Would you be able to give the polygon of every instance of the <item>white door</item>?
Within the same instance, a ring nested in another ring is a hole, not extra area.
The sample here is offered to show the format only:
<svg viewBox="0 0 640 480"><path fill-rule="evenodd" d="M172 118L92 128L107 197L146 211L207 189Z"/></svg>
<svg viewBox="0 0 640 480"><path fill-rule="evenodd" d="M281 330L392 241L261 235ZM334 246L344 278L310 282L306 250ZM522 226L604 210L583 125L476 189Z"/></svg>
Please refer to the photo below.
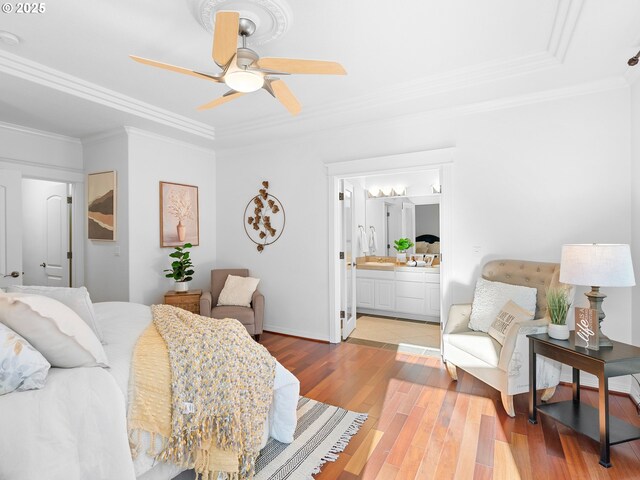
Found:
<svg viewBox="0 0 640 480"><path fill-rule="evenodd" d="M17 171L5 170L0 170L0 287L4 287L21 284L22 280L21 205L21 173Z"/></svg>
<svg viewBox="0 0 640 480"><path fill-rule="evenodd" d="M354 231L355 227L354 215L355 211L354 206L353 185L343 179L342 184L343 201L342 202L342 251L344 254L344 258L341 262L342 278L342 305L341 309L344 313L342 333L342 338L346 340L356 327L356 286L355 253L356 236Z"/></svg>
<svg viewBox="0 0 640 480"><path fill-rule="evenodd" d="M67 252L71 252L69 223L70 205L67 201L68 191L68 185L63 183L29 179L23 179L22 184L23 214L23 260L24 276L23 283L27 285L41 285L61 287L70 287L69 275L70 267Z"/></svg>
<svg viewBox="0 0 640 480"><path fill-rule="evenodd" d="M415 204L403 202L402 207L402 238L409 238L414 244L415 242L416 235L415 230ZM406 252L409 253L415 253L415 245Z"/></svg>

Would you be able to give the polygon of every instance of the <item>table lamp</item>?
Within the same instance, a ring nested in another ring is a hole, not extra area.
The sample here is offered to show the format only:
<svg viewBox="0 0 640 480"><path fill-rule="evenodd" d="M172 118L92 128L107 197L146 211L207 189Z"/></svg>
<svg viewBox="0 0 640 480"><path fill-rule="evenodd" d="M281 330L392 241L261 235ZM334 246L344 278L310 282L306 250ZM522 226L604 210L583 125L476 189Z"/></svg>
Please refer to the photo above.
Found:
<svg viewBox="0 0 640 480"><path fill-rule="evenodd" d="M562 246L560 274L559 278L560 282L573 285L591 286L591 291L585 294L589 300L591 309L595 309L598 313L599 329L599 347L613 347L611 340L602 334L602 322L605 316L601 306L606 295L600 293L600 287L629 287L635 285L634 273L629 245L623 244L570 244Z"/></svg>

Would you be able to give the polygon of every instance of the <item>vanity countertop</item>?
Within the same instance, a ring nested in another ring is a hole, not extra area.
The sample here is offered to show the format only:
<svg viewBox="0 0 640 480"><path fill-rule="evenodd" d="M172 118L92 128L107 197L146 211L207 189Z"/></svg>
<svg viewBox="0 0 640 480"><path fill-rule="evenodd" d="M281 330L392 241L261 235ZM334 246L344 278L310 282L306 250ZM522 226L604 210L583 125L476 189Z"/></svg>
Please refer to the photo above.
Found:
<svg viewBox="0 0 640 480"><path fill-rule="evenodd" d="M439 273L440 269L439 265L434 267L429 266L421 267L413 267L400 263L396 263L394 257L369 258L369 257L362 258L363 257L356 259L356 268L362 270L374 270L391 271L416 272Z"/></svg>

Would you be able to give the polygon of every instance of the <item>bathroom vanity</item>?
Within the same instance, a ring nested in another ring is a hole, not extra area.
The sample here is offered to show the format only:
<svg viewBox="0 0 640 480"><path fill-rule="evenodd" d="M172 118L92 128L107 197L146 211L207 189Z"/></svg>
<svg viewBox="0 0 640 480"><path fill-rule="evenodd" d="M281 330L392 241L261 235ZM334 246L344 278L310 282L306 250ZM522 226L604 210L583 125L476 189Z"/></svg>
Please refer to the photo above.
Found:
<svg viewBox="0 0 640 480"><path fill-rule="evenodd" d="M365 259L358 259L356 266L356 309L358 313L373 314L440 323L440 267L411 267L399 265L392 261L371 260Z"/></svg>

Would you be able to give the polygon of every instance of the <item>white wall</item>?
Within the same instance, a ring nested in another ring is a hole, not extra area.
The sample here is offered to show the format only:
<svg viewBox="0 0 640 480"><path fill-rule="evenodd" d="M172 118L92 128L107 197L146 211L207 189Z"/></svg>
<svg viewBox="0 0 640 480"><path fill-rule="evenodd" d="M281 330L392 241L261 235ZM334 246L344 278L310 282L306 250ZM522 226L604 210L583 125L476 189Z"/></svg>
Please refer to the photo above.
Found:
<svg viewBox="0 0 640 480"><path fill-rule="evenodd" d="M416 223L416 236L426 234L430 234L440 236L440 216L439 214L440 208L439 204L434 204L430 205L416 205L415 209Z"/></svg>
<svg viewBox="0 0 640 480"><path fill-rule="evenodd" d="M39 179L71 183L73 187L73 193L74 203L72 208L75 227L73 238L73 249L75 258L73 280L74 285L84 285L84 239L83 234L85 222L85 217L83 208L84 198L83 150L80 140L51 133L11 124L0 122L0 167L20 172L23 178Z"/></svg>
<svg viewBox="0 0 640 480"><path fill-rule="evenodd" d="M631 216L629 93L626 88L455 118L406 117L384 123L362 125L355 128L323 132L289 141L246 147L218 153L218 201L230 206L218 210L218 256L230 265L248 265L261 279L267 298L266 329L328 340L328 288L327 181L322 163L417 151L453 145L457 147L453 170L453 243L450 256L453 263L452 290L454 302L469 302L480 266L490 258L506 257L559 262L561 244L571 242L630 242L631 232L627 219ZM280 241L259 255L244 236L241 223L242 209L262 179L268 179L287 210L287 228ZM605 309L610 319L604 330L614 339L629 340L631 332L631 289L610 289ZM474 253L474 246L480 246L479 254Z"/></svg>
<svg viewBox="0 0 640 480"><path fill-rule="evenodd" d="M640 188L638 188L640 182L640 81L636 81L631 87L631 155L632 159L631 176L631 182L634 188L631 189L631 222L632 236L631 251L634 262L634 271L637 285L632 290L632 316L636 321L632 323L633 327L632 337L634 345L640 345L640 322L637 321L640 314ZM640 388L638 388L639 400L640 398Z"/></svg>
<svg viewBox="0 0 640 480"><path fill-rule="evenodd" d="M248 267L251 275L261 279L259 289L265 294L265 330L328 340L328 276L327 181L324 164L318 159L308 161L308 145L296 141L263 146L243 153L229 153L221 159L220 152L217 152L217 227L217 254L219 267ZM243 213L246 205L257 192L263 180L269 180L271 193L280 199L286 214L286 227L280 239L260 253L245 234L243 224Z"/></svg>
<svg viewBox="0 0 640 480"><path fill-rule="evenodd" d="M130 235L129 222L129 208L130 204L129 189L129 161L127 132L123 129L83 142L85 174L116 170L116 241L110 241L88 240L86 230L84 231L85 245L85 270L86 286L94 302L107 301L130 301L129 286L129 264L130 252L129 239Z"/></svg>
<svg viewBox="0 0 640 480"><path fill-rule="evenodd" d="M159 193L159 182L164 181L198 186L199 200L199 217L200 245L192 249L192 257L196 272L190 287L206 289L210 287L210 272L216 261L216 161L214 151L128 127L129 143L129 262L129 301L147 304L161 303L165 292L173 288L173 281L164 277L162 270L170 266L169 255L174 249L160 247ZM221 198L221 208L226 209L228 202Z"/></svg>
<svg viewBox="0 0 640 480"><path fill-rule="evenodd" d="M49 168L58 168L70 171L74 170L81 171L83 167L82 146L79 140L15 125L0 122L0 160L19 162L26 166L45 166Z"/></svg>

